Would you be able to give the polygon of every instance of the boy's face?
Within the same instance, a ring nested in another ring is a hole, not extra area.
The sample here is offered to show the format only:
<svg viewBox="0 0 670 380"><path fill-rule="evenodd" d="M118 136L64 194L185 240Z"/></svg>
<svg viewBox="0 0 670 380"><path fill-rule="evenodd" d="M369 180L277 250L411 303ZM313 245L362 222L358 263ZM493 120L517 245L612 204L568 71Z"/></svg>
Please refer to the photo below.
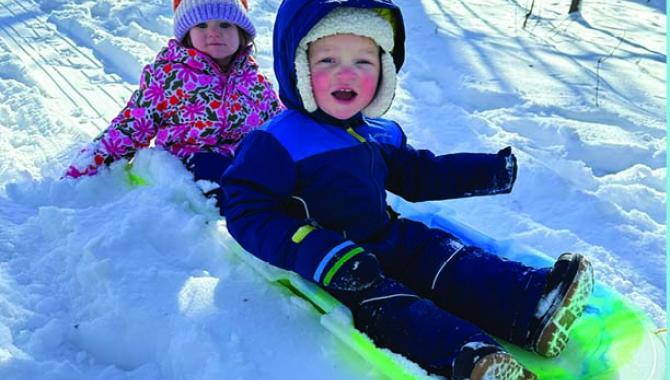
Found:
<svg viewBox="0 0 670 380"><path fill-rule="evenodd" d="M310 44L308 51L308 55L311 77L311 83L316 103L319 108L331 116L341 120L345 120L355 115L363 109L371 102L375 95L380 74L380 64L379 49L372 39L351 34L341 34L324 37Z"/></svg>

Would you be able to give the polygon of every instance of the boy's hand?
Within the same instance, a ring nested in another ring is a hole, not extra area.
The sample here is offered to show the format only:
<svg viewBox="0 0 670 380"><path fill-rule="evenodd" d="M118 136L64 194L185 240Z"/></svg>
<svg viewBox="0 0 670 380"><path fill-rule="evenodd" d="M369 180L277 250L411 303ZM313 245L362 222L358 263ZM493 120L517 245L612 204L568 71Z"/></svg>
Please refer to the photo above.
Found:
<svg viewBox="0 0 670 380"><path fill-rule="evenodd" d="M497 152L498 157L504 160L504 165L499 176L497 176L501 182L508 181L506 189L511 190L516 179L517 173L517 160L510 146L504 148Z"/></svg>
<svg viewBox="0 0 670 380"><path fill-rule="evenodd" d="M331 268L321 281L325 287L333 290L348 291L359 291L367 289L377 281L381 276L381 271L379 263L376 257L372 254L368 252L362 252L345 261L346 256L338 260L332 264Z"/></svg>

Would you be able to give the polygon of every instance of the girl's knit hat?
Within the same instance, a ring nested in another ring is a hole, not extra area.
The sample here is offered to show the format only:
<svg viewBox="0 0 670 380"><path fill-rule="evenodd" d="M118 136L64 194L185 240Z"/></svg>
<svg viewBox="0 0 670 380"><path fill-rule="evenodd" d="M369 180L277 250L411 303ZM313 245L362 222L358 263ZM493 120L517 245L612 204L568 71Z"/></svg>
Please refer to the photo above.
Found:
<svg viewBox="0 0 670 380"><path fill-rule="evenodd" d="M300 42L296 50L295 63L297 85L305 110L312 113L318 109L312 90L311 79L307 52L309 44L321 38L337 34L353 34L370 38L382 49L380 81L376 95L369 105L362 110L363 114L370 117L380 117L390 108L395 95L396 79L396 68L391 53L394 47L394 33L390 14L385 14L382 10L344 7L340 7L333 10L318 22Z"/></svg>
<svg viewBox="0 0 670 380"><path fill-rule="evenodd" d="M248 33L253 40L257 32L247 14L248 8L247 0L173 0L174 20L173 28L175 37L178 41L182 41L192 27L198 24L212 20L221 20L229 22L236 25Z"/></svg>

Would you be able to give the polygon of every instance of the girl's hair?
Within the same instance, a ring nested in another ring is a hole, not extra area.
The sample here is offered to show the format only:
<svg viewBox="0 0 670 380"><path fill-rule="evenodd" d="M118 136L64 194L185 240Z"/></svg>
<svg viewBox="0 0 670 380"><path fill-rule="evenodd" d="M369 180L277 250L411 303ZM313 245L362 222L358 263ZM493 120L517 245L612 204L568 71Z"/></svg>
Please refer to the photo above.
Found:
<svg viewBox="0 0 670 380"><path fill-rule="evenodd" d="M245 30L236 25L235 25L238 31L239 41L240 45L236 54L241 50L245 49L247 46L252 45L255 51L255 46L254 41L250 34ZM194 48L190 37L190 33L186 33L184 37L181 42L182 45L187 48Z"/></svg>

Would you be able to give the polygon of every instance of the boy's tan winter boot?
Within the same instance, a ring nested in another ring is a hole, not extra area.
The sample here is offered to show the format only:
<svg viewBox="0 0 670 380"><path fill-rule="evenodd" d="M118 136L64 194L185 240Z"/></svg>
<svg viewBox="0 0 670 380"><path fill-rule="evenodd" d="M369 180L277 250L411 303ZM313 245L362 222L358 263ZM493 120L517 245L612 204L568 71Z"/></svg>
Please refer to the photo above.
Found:
<svg viewBox="0 0 670 380"><path fill-rule="evenodd" d="M449 378L453 380L537 380L538 378L531 372L525 368L512 356L508 353L504 351L502 347L488 343L475 341L465 344L461 349L461 351L452 363L452 371Z"/></svg>
<svg viewBox="0 0 670 380"><path fill-rule="evenodd" d="M590 262L582 255L570 253L564 253L558 259L548 277L544 294L538 306L536 314L536 326L531 332L530 349L539 354L546 357L556 357L564 350L568 342L569 332L575 321L581 316L593 289L594 281L593 272Z"/></svg>
<svg viewBox="0 0 670 380"><path fill-rule="evenodd" d="M525 368L510 355L504 352L497 352L488 355L477 361L470 376L470 380L537 380L538 377Z"/></svg>

